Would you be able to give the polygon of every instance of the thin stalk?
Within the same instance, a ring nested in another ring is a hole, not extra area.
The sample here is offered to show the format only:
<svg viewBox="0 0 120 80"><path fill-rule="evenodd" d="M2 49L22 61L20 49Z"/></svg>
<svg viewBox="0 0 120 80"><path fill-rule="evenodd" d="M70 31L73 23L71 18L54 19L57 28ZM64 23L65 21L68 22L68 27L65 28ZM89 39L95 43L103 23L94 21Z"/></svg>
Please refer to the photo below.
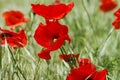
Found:
<svg viewBox="0 0 120 80"><path fill-rule="evenodd" d="M61 47L63 51L67 54L67 53L64 47L63 46Z"/></svg>
<svg viewBox="0 0 120 80"><path fill-rule="evenodd" d="M84 3L84 0L82 0L83 7L88 17L91 29L93 30L93 33L95 33L94 29L91 18L90 17L89 13Z"/></svg>
<svg viewBox="0 0 120 80"><path fill-rule="evenodd" d="M9 64L8 64L4 66L2 70L0 70L1 72L0 76L1 74L1 79L0 80L4 80L5 77L7 73L7 71Z"/></svg>
<svg viewBox="0 0 120 80"><path fill-rule="evenodd" d="M63 50L62 49L61 47L60 49L61 53L64 54Z"/></svg>
<svg viewBox="0 0 120 80"><path fill-rule="evenodd" d="M36 80L37 75L39 71L39 66L40 60L39 58L38 63L36 67L36 69L33 80Z"/></svg>
<svg viewBox="0 0 120 80"><path fill-rule="evenodd" d="M31 10L28 12L29 16L29 22L25 25L30 27L25 27L27 28L27 29L31 31L32 28L31 27L32 27L35 20L35 18L36 14ZM35 0L35 2L36 2L36 1Z"/></svg>
<svg viewBox="0 0 120 80"><path fill-rule="evenodd" d="M2 47L0 45L0 69L2 69Z"/></svg>
<svg viewBox="0 0 120 80"><path fill-rule="evenodd" d="M16 73L16 75L19 79L20 80L21 80L20 77L17 72L14 72L12 76L12 80L14 80L14 76Z"/></svg>
<svg viewBox="0 0 120 80"><path fill-rule="evenodd" d="M106 47L106 45L110 38L113 31L114 31L113 27L109 32L109 33L106 38L102 45L98 48L98 52L100 56L101 55L102 57L103 53L103 52Z"/></svg>
<svg viewBox="0 0 120 80"><path fill-rule="evenodd" d="M82 0L82 4L85 11L88 17L89 23L91 28L93 32L94 35L95 33L95 31L94 26L93 26L91 18L87 9L84 3L84 0ZM97 40L96 35L93 37L95 37L95 41L97 44Z"/></svg>
<svg viewBox="0 0 120 80"><path fill-rule="evenodd" d="M11 71L10 66L8 72L7 70L8 76L8 80L12 80L11 75Z"/></svg>
<svg viewBox="0 0 120 80"><path fill-rule="evenodd" d="M70 53L74 53L72 46L69 44L69 50L72 52Z"/></svg>
<svg viewBox="0 0 120 80"><path fill-rule="evenodd" d="M35 61L35 59L34 58L28 50L28 49L24 47L24 49L29 57L33 60L34 63Z"/></svg>
<svg viewBox="0 0 120 80"><path fill-rule="evenodd" d="M46 77L49 77L46 79L50 80L50 65L48 63L47 69L47 73Z"/></svg>
<svg viewBox="0 0 120 80"><path fill-rule="evenodd" d="M17 61L15 59L15 58L9 46L8 47L9 51L14 62L16 65ZM22 71L17 64L16 67L19 71L25 80L27 80L23 73L22 72Z"/></svg>

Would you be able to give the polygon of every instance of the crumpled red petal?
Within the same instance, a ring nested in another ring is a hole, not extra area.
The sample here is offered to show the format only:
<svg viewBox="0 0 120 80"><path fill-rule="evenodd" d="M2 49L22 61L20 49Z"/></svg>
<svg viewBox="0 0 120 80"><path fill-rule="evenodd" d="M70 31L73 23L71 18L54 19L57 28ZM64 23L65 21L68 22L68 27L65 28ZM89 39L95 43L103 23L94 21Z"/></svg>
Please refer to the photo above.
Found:
<svg viewBox="0 0 120 80"><path fill-rule="evenodd" d="M78 59L80 54L61 54L60 53L59 58L67 62L69 62L69 61L71 57L74 58L78 61Z"/></svg>
<svg viewBox="0 0 120 80"><path fill-rule="evenodd" d="M24 30L21 30L21 31L17 33L18 32L14 32L9 30L5 30L0 28L0 36L1 40L0 38L0 44L3 45L5 44L5 38L7 42L7 43L14 48L18 47L22 47L26 45L27 43L27 38Z"/></svg>

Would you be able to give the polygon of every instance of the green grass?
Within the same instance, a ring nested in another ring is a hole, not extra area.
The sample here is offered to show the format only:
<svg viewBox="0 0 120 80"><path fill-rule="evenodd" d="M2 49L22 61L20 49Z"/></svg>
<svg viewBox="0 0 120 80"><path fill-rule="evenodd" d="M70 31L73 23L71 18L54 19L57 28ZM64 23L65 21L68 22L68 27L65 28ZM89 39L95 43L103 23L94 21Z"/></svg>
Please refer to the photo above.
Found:
<svg viewBox="0 0 120 80"><path fill-rule="evenodd" d="M69 34L71 38L72 41L70 45L72 49L75 54L80 54L80 58L86 57L91 59L94 64L96 65L98 70L104 69L104 68L108 69L108 71L107 80L120 80L120 31L118 30L116 31L114 30L111 32L112 27L113 29L112 22L115 18L116 17L112 14L120 7L120 3L117 4L119 4L117 8L110 12L106 13L104 13L100 12L99 8L99 4L100 4L99 0L84 0L84 4L83 6L82 0L74 0L75 4L75 5L73 9L64 19L60 20L61 23L67 25L69 30ZM3 12L9 10L20 10L27 16L25 17L29 17L29 21L28 24L24 24L24 25L18 28L23 28L25 29L28 37L28 42L27 46L24 47L26 48L22 48L15 50L14 50L10 47L9 49L7 45L6 44L4 48L0 47L0 60L2 60L2 66L0 72L0 79L3 80L25 80L23 79L30 80L65 80L70 68L69 69L68 65L59 59L60 50L55 51L51 53L52 58L50 61L46 61L38 58L37 54L42 48L42 46L39 46L33 38L34 32L40 22L44 22L44 19L40 16L36 15L35 17L31 12L31 8L30 4L33 3L40 3L49 4L53 2L55 0L37 0L37 2L32 0L0 0L0 26L5 29L9 29L5 24L3 18L1 17ZM66 45L64 45L64 47L68 53L72 53L69 49L69 44L66 43ZM60 0L65 3L70 2L70 0ZM14 58L14 60L12 56L11 58L11 53L13 54ZM108 37L107 39L108 35L110 35L109 38ZM86 11L87 8L87 13Z"/></svg>

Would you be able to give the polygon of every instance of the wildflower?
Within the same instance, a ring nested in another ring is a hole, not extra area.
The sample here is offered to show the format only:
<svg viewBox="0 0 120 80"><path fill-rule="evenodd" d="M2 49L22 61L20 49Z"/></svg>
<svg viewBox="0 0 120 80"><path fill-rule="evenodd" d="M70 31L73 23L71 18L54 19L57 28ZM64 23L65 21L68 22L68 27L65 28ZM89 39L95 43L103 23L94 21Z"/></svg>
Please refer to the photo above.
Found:
<svg viewBox="0 0 120 80"><path fill-rule="evenodd" d="M117 5L117 0L101 0L100 10L104 12L107 12L113 10Z"/></svg>
<svg viewBox="0 0 120 80"><path fill-rule="evenodd" d="M27 40L26 35L24 31L25 30L21 30L21 31L17 33L18 32L14 32L9 30L5 30L0 28L0 45L4 45L5 44L5 40L6 41L8 45L12 46L14 49L18 47L22 47L26 45L27 44Z"/></svg>
<svg viewBox="0 0 120 80"><path fill-rule="evenodd" d="M113 14L117 17L112 23L114 27L114 29L117 29L115 30L120 29L120 9L119 9Z"/></svg>
<svg viewBox="0 0 120 80"><path fill-rule="evenodd" d="M87 64L87 65L84 65L78 68L72 69L70 70L70 74L68 75L66 80L87 80L86 78L88 78L90 76L95 73L96 70L96 67L93 64ZM89 80L89 79L88 80Z"/></svg>
<svg viewBox="0 0 120 80"><path fill-rule="evenodd" d="M86 58L81 58L83 59L80 59L79 65L81 65L77 68L73 69L71 69L69 74L66 79L67 80L106 80L106 78L107 70L105 69L99 72L96 70L96 66L90 62L90 60Z"/></svg>
<svg viewBox="0 0 120 80"><path fill-rule="evenodd" d="M42 46L47 49L47 52L53 51L59 49L61 47L65 40L69 41L70 43L70 39L68 35L68 30L67 26L59 24L58 21L54 21L56 22L47 22L47 24L45 25L41 23L39 25L35 32L34 37L37 43L41 45ZM42 56L42 53L45 53L43 52L41 53L39 55L39 58L41 54ZM44 52L46 53L46 51Z"/></svg>
<svg viewBox="0 0 120 80"><path fill-rule="evenodd" d="M23 23L27 22L29 20L26 18L24 18L24 14L22 12L18 11L11 10L11 11L4 12L3 14L4 20L5 18L6 25L11 27L11 29L15 29L14 28L19 26Z"/></svg>
<svg viewBox="0 0 120 80"><path fill-rule="evenodd" d="M64 17L65 17L66 14L71 11L74 5L74 3L72 2L68 4L57 3L59 4L52 4L47 6L42 4L34 4L30 5L32 6L33 13L34 12L39 15L47 19L53 19L58 20Z"/></svg>

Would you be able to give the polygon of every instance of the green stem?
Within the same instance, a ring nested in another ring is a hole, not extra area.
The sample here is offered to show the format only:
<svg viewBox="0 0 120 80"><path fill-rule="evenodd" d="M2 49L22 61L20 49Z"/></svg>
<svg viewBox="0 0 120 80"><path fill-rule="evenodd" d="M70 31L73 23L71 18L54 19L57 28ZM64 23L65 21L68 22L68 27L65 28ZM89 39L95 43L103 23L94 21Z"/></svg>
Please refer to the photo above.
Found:
<svg viewBox="0 0 120 80"><path fill-rule="evenodd" d="M70 44L69 45L69 51L70 49L71 53L75 53L74 52L73 50L74 50Z"/></svg>
<svg viewBox="0 0 120 80"><path fill-rule="evenodd" d="M0 45L0 69L2 69L2 47Z"/></svg>
<svg viewBox="0 0 120 80"><path fill-rule="evenodd" d="M12 58L15 64L18 62L16 61L12 51L11 50L9 46L8 47L8 48L10 52ZM16 65L17 68L25 80L27 80L23 73L22 74L22 70L18 67L20 66Z"/></svg>
<svg viewBox="0 0 120 80"><path fill-rule="evenodd" d="M14 80L14 77L15 73L17 77L18 75L19 80L21 80L20 77L17 72L14 72L12 75L12 80Z"/></svg>
<svg viewBox="0 0 120 80"><path fill-rule="evenodd" d="M83 7L88 17L91 28L93 31L93 33L95 33L94 29L91 18L90 17L89 13L84 3L84 0L82 0Z"/></svg>
<svg viewBox="0 0 120 80"><path fill-rule="evenodd" d="M64 54L63 50L62 49L61 47L60 49L61 53Z"/></svg>
<svg viewBox="0 0 120 80"><path fill-rule="evenodd" d="M64 47L63 46L61 47L63 51L67 54L67 53Z"/></svg>
<svg viewBox="0 0 120 80"><path fill-rule="evenodd" d="M40 66L39 68L40 58L38 61L38 65L37 63L35 74L33 80L36 80L37 75L38 75L39 70Z"/></svg>
<svg viewBox="0 0 120 80"><path fill-rule="evenodd" d="M98 49L98 51L99 55L103 55L103 52L106 47L106 45L108 41L111 36L111 35L114 30L113 28L109 31L109 35L108 33L107 37L103 43Z"/></svg>
<svg viewBox="0 0 120 80"><path fill-rule="evenodd" d="M91 18L87 9L84 3L84 0L82 0L82 4L85 11L88 17L89 23L91 28L93 32L94 35L95 33L95 31L94 26L93 26ZM97 38L95 34L94 36L95 37L95 41L98 45L97 41Z"/></svg>

